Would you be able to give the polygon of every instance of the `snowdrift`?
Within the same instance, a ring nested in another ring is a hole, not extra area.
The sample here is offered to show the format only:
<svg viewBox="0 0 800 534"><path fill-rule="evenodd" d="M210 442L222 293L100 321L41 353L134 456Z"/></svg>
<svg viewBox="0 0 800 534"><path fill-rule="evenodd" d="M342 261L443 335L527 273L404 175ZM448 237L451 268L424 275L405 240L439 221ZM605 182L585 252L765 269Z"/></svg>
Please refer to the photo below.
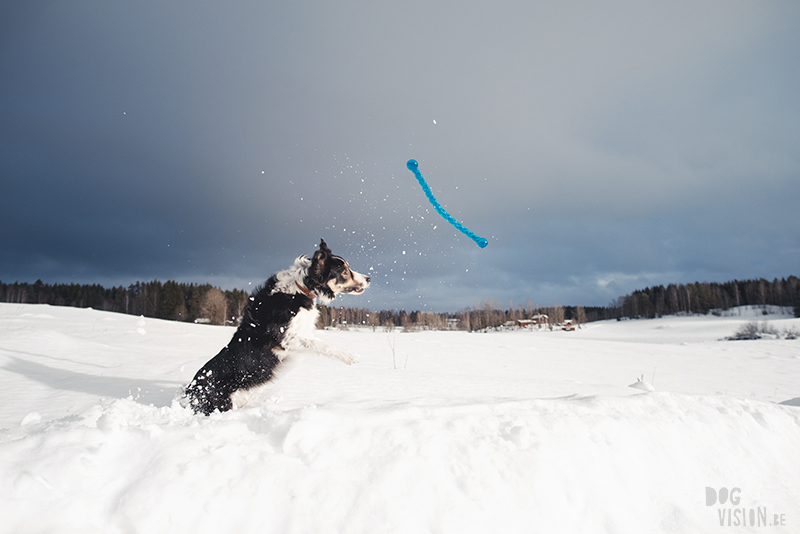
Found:
<svg viewBox="0 0 800 534"><path fill-rule="evenodd" d="M350 367L315 356L301 356L277 379L260 404L239 411L202 417L181 408L174 398L183 383L230 338L229 328L174 323L72 308L4 304L0 306L0 518L1 532L274 532L278 533L333 532L696 532L743 531L797 532L800 527L800 409L795 401L800 395L800 340L719 341L751 318L748 311L729 317L674 317L648 321L594 323L576 332L527 332L484 334L453 332L320 332L320 336L360 353L363 363ZM786 315L758 316L779 328L800 325ZM641 375L654 392L627 387Z"/></svg>

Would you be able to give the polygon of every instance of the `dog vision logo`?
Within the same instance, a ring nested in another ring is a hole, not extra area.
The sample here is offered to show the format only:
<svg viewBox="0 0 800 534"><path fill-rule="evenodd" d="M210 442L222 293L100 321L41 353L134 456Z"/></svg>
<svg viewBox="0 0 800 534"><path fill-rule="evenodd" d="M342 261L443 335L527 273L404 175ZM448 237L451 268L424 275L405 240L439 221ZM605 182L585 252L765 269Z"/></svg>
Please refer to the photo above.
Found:
<svg viewBox="0 0 800 534"><path fill-rule="evenodd" d="M748 526L753 527L786 526L785 514L773 513L770 518L766 506L752 507L742 506L742 490L737 487L730 489L724 487L717 489L710 487L705 487L706 507L718 505L717 512L720 526Z"/></svg>

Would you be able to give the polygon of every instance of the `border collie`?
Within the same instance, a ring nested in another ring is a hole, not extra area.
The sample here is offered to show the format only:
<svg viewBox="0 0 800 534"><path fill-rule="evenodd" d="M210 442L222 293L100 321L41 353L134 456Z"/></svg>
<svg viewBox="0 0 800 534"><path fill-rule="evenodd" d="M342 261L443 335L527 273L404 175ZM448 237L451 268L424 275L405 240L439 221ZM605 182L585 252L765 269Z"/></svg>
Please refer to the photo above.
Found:
<svg viewBox="0 0 800 534"><path fill-rule="evenodd" d="M338 349L316 338L314 332L319 313L315 306L316 299L327 305L339 294L359 294L369 287L370 278L351 270L347 261L333 254L322 239L319 248L310 260L305 254L297 258L293 266L270 277L265 284L253 292L243 313L242 321L229 344L199 370L184 392L194 412L208 415L217 410L221 412L243 407L251 396L272 378L276 368L294 352L308 351L337 358L348 364L357 363L358 357L349 351Z"/></svg>

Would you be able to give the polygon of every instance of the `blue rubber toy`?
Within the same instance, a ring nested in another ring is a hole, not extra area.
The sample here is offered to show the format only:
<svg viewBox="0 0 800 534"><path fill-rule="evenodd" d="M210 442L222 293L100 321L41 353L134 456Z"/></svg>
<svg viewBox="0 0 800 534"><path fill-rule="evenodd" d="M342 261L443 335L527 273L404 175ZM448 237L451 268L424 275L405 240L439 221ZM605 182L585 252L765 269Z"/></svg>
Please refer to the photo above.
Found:
<svg viewBox="0 0 800 534"><path fill-rule="evenodd" d="M437 212L447 221L457 229L466 235L476 243L481 248L485 248L488 244L488 240L478 236L467 228L453 217L441 206L432 193L427 183L418 169L418 162L411 158L407 163L407 168L412 171L428 199Z"/></svg>

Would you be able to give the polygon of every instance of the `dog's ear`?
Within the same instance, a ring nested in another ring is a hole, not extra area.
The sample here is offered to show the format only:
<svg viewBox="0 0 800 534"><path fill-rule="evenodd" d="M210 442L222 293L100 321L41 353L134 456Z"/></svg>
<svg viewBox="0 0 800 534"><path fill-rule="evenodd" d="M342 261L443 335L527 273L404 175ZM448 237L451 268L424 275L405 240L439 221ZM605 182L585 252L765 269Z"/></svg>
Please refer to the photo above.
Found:
<svg viewBox="0 0 800 534"><path fill-rule="evenodd" d="M324 266L328 259L331 255L331 251L322 239L320 245L319 249L314 254L312 260L312 270L317 273L321 273L324 272Z"/></svg>

